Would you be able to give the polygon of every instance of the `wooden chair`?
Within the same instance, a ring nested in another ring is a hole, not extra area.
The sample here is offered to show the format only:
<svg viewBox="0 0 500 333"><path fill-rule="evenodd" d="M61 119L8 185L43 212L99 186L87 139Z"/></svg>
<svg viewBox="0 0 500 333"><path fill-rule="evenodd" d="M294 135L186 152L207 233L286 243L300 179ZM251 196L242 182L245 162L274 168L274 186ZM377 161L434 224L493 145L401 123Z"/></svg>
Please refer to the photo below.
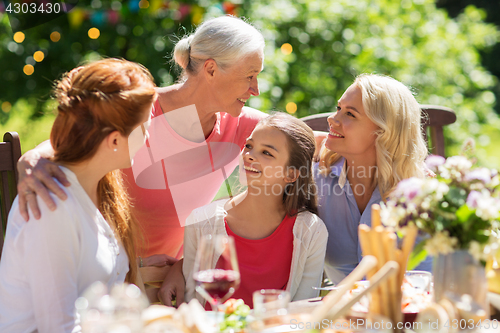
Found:
<svg viewBox="0 0 500 333"><path fill-rule="evenodd" d="M142 280L137 283L139 287L146 295L148 299L151 304L160 304L160 300L158 299L157 294L171 266L169 265L162 267L156 267L152 266L139 268L140 275L137 280ZM143 283L142 287L140 284Z"/></svg>
<svg viewBox="0 0 500 333"><path fill-rule="evenodd" d="M1 229L2 233L0 239L0 258L1 256L4 240L4 236L7 224L7 218L13 201L17 194L17 183L18 179L17 162L21 156L21 148L18 133L14 132L6 132L3 137L4 142L0 142L0 211Z"/></svg>
<svg viewBox="0 0 500 333"><path fill-rule="evenodd" d="M456 121L456 114L452 109L444 107L432 105L420 105L422 110L421 115L421 120L424 130L423 134L431 153L445 157L445 142L443 132L443 126L451 124ZM328 132L329 130L327 119L333 112L328 113L323 113L307 116L300 119L302 120L314 130ZM430 144L428 138L428 137L430 137ZM426 132L429 131L430 135Z"/></svg>

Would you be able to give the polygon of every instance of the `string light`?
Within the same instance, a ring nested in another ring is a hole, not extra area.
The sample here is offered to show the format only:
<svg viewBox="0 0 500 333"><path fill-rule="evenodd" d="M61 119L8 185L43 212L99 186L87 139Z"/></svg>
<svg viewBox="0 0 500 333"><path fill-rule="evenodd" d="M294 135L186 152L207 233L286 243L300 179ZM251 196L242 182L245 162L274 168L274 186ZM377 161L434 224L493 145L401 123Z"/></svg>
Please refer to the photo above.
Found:
<svg viewBox="0 0 500 333"><path fill-rule="evenodd" d="M297 111L297 107L296 103L292 102L290 102L286 104L286 111L291 114L293 114Z"/></svg>
<svg viewBox="0 0 500 333"><path fill-rule="evenodd" d="M16 32L13 37L14 41L18 43L22 43L25 39L25 34L22 32Z"/></svg>
<svg viewBox="0 0 500 333"><path fill-rule="evenodd" d="M89 38L94 39L95 39L99 38L100 34L100 33L99 29L98 29L94 27L90 29L89 28L88 34Z"/></svg>
<svg viewBox="0 0 500 333"><path fill-rule="evenodd" d="M2 103L1 107L3 112L7 113L11 110L12 106L10 102L6 101Z"/></svg>
<svg viewBox="0 0 500 333"><path fill-rule="evenodd" d="M33 56L34 60L38 62L39 62L43 61L44 57L44 53L41 51L36 51Z"/></svg>
<svg viewBox="0 0 500 333"><path fill-rule="evenodd" d="M28 64L24 66L23 69L24 74L28 75L29 76L33 74L34 72L34 66L33 66L29 64Z"/></svg>
<svg viewBox="0 0 500 333"><path fill-rule="evenodd" d="M61 36L59 32L55 31L51 33L50 36L51 41L56 42L58 42L60 40Z"/></svg>
<svg viewBox="0 0 500 333"><path fill-rule="evenodd" d="M290 55L288 54L292 53L293 49L292 45L288 43L284 43L281 47L281 52L285 55Z"/></svg>

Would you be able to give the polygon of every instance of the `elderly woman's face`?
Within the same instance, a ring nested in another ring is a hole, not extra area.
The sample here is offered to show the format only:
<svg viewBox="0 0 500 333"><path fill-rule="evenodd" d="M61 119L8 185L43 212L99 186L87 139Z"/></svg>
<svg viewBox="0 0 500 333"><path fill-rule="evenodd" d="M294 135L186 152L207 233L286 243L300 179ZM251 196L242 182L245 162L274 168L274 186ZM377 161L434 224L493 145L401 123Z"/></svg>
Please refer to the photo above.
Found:
<svg viewBox="0 0 500 333"><path fill-rule="evenodd" d="M328 118L328 122L330 127L330 131L325 144L327 148L345 157L357 155L360 156L372 156L375 152L375 142L376 136L375 131L379 128L367 116L363 107L361 90L355 85L351 85L345 92L338 102L337 112Z"/></svg>
<svg viewBox="0 0 500 333"><path fill-rule="evenodd" d="M262 70L264 56L262 52L257 52L242 59L232 66L222 71L219 77L214 83L214 90L217 102L222 111L228 113L234 117L238 117L243 107L251 96L258 96L259 92L257 76Z"/></svg>

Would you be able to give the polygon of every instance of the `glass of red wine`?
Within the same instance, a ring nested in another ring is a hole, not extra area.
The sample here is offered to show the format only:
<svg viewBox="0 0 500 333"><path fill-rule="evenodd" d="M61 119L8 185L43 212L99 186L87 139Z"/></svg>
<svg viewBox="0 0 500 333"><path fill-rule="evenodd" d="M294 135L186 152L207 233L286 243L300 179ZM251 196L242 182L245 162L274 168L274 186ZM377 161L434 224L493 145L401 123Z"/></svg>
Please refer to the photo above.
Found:
<svg viewBox="0 0 500 333"><path fill-rule="evenodd" d="M220 305L228 299L235 291L239 287L240 281L240 276L234 241L231 236L221 235L208 235L201 238L197 252L194 266L193 277L196 282L196 291L208 301L216 315L217 321L219 323L218 309Z"/></svg>

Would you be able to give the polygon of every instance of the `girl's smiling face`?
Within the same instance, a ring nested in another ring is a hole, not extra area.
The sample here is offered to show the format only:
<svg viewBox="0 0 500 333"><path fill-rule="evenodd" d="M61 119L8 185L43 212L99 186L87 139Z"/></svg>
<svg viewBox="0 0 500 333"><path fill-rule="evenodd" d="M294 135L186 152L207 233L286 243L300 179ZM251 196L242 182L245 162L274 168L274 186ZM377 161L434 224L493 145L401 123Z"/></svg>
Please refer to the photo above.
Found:
<svg viewBox="0 0 500 333"><path fill-rule="evenodd" d="M240 164L240 182L251 187L260 187L273 186L277 184L281 187L280 191L275 189L276 193L282 191L288 182L287 169L290 154L286 135L278 129L264 125L258 125L247 140L241 155Z"/></svg>
<svg viewBox="0 0 500 333"><path fill-rule="evenodd" d="M351 85L345 92L338 102L337 112L330 116L328 119L330 130L325 144L327 148L345 157L355 155L375 154L375 141L377 137L376 132L379 128L367 116L363 107L361 91L357 85Z"/></svg>

